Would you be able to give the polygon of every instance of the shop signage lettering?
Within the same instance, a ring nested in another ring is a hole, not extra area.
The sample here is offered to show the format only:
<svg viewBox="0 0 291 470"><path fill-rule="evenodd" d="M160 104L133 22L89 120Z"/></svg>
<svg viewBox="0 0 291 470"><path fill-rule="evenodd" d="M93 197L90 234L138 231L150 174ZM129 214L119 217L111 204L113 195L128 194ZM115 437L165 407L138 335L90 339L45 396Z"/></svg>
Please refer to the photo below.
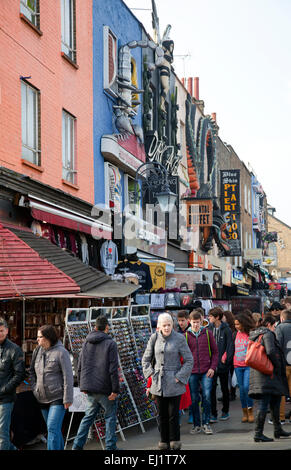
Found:
<svg viewBox="0 0 291 470"><path fill-rule="evenodd" d="M241 256L241 245L240 222L240 170L221 170L221 211L225 217L229 228L229 234L228 241L231 247L231 251L229 256Z"/></svg>
<svg viewBox="0 0 291 470"><path fill-rule="evenodd" d="M153 134L146 135L146 140L145 144L147 156L149 161L155 161L164 165L167 170L171 175L176 174L177 168L179 162L175 157L175 151L174 146L167 146L163 140L159 140L157 130Z"/></svg>
<svg viewBox="0 0 291 470"><path fill-rule="evenodd" d="M187 227L193 227L198 225L201 227L212 226L213 220L212 222L213 217L212 215L213 209L212 200L201 200L197 199L197 200L186 201L187 205ZM199 206L199 211L198 209Z"/></svg>

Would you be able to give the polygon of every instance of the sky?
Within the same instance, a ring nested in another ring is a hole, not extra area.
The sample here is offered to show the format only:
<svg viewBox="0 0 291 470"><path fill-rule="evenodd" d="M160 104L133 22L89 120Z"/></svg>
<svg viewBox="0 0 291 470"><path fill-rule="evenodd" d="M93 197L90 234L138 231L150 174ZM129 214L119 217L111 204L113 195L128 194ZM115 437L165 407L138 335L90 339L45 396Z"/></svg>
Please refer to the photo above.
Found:
<svg viewBox="0 0 291 470"><path fill-rule="evenodd" d="M216 113L220 139L232 146L239 157L256 175L266 194L268 203L276 209L275 216L291 227L291 197L289 191L291 187L291 147L290 143L291 105L291 0L156 0L156 4L161 34L169 23L172 27L170 37L175 43L173 66L178 77L199 77L200 99L205 101L205 114ZM151 13L151 0L124 0L133 13L143 24L148 33L152 35Z"/></svg>

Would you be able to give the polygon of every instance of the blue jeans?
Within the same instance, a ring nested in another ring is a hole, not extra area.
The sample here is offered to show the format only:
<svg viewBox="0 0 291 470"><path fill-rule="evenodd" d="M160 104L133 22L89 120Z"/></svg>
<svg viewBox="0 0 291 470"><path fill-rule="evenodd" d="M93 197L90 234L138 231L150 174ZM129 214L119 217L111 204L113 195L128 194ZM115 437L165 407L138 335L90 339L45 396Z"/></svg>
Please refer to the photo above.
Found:
<svg viewBox="0 0 291 470"><path fill-rule="evenodd" d="M62 425L65 414L65 409L63 405L52 405L47 408L42 408L41 411L47 426L48 435L47 438L47 450L64 450L64 442L62 432Z"/></svg>
<svg viewBox="0 0 291 470"><path fill-rule="evenodd" d="M200 382L202 389L202 425L209 424L210 419L211 401L212 378L206 377L206 373L203 374L195 373L191 375L189 381L189 385L192 403L193 422L193 426L201 426L200 410L199 406L200 398Z"/></svg>
<svg viewBox="0 0 291 470"><path fill-rule="evenodd" d="M237 367L233 370L235 370L236 375L240 393L240 399L242 407L242 408L253 407L253 401L248 395L249 388L249 384L250 368L248 367Z"/></svg>
<svg viewBox="0 0 291 470"><path fill-rule="evenodd" d="M83 449L84 445L85 445L90 427L92 426L101 407L105 410L105 426L106 430L105 441L106 450L115 450L117 441L116 432L116 428L117 398L113 401L108 399L107 395L87 393L88 405L85 414L80 424L76 438L75 437L72 449L76 450Z"/></svg>
<svg viewBox="0 0 291 470"><path fill-rule="evenodd" d="M15 446L11 443L10 438L10 434L11 416L14 405L14 402L10 402L8 403L0 403L0 450L17 450Z"/></svg>

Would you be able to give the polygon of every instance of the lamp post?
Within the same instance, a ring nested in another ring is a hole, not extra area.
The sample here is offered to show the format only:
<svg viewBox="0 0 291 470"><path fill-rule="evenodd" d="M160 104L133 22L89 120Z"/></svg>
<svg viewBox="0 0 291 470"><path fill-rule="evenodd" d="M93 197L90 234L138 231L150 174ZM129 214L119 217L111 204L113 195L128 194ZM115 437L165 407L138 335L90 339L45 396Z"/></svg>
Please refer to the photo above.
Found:
<svg viewBox="0 0 291 470"><path fill-rule="evenodd" d="M166 168L160 163L156 161L150 162L145 162L137 169L134 182L134 200L135 208L138 202L137 191L138 180L142 178L141 192L143 196L147 191L157 198L158 203L162 212L171 212L174 208L177 197L177 194L173 193L170 189L168 178L168 172ZM156 189L159 188L159 191Z"/></svg>

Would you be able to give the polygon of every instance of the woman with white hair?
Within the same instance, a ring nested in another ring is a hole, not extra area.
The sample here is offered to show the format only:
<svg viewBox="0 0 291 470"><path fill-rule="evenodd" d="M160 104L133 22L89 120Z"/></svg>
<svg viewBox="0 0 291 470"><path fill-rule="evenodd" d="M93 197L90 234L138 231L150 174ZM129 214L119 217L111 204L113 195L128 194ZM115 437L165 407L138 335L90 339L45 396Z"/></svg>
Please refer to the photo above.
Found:
<svg viewBox="0 0 291 470"><path fill-rule="evenodd" d="M161 451L168 449L177 450L181 448L179 418L179 407L181 396L186 390L186 385L192 372L193 362L193 356L187 344L185 337L177 332L173 328L173 320L170 314L164 313L159 315L157 326L159 331L153 334L150 338L148 343L142 360L143 372L146 379L152 376L152 383L150 389L151 394L155 396L159 415L160 429L160 441L158 447Z"/></svg>

